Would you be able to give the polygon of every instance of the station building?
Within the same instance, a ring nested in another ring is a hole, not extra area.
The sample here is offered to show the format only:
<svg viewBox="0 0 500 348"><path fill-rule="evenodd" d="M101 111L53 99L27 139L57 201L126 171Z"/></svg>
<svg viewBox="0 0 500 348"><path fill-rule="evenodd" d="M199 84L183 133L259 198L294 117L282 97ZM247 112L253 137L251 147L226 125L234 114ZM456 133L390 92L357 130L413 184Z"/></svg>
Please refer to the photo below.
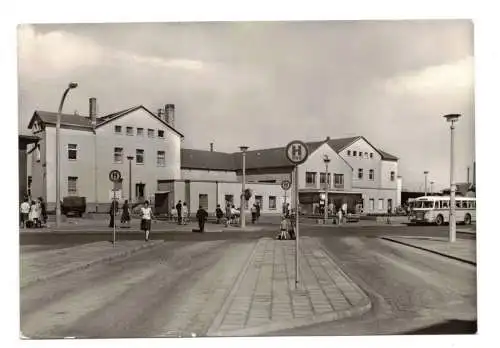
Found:
<svg viewBox="0 0 500 348"><path fill-rule="evenodd" d="M182 148L181 143L184 135L175 128L175 106L171 103L154 113L142 105L98 117L96 98L89 98L89 116L63 114L61 120L61 197L75 195L87 197L87 212L107 212L114 192L120 201L140 202L147 199L153 201L158 211L167 212L180 200L186 203L192 213L201 205L213 213L218 203L223 207L228 203L241 207L242 169L242 152L227 153L214 151L212 143L209 150ZM322 205L327 183L329 202L334 202L337 207L345 201L351 209L358 204L365 213L380 213L395 208L400 199L401 191L398 178L398 158L374 146L362 136L306 142L310 156L298 169L300 209L304 213L314 213ZM281 213L283 204L290 201L295 188L285 191L280 187L283 180L295 181L293 167L287 159L284 147L261 149L252 148L246 152L246 187L252 191L252 199L243 202L247 207L259 201L262 213ZM55 205L55 135L56 113L36 110L33 115L28 127L36 137L29 156L30 192L33 197L43 196L51 210ZM115 169L122 173L122 183L112 184L108 177L109 172ZM330 159L326 176L325 155Z"/></svg>

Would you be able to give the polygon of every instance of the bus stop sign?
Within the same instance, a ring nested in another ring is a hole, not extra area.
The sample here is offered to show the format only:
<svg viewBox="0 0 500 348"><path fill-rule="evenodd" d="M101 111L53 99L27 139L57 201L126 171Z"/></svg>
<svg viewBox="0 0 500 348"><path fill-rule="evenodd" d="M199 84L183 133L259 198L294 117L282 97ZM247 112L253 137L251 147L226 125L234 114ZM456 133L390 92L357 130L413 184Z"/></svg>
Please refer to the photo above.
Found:
<svg viewBox="0 0 500 348"><path fill-rule="evenodd" d="M286 146L286 156L289 161L295 165L298 165L303 163L307 160L308 156L308 149L305 143L301 141L297 140L295 140L291 142Z"/></svg>

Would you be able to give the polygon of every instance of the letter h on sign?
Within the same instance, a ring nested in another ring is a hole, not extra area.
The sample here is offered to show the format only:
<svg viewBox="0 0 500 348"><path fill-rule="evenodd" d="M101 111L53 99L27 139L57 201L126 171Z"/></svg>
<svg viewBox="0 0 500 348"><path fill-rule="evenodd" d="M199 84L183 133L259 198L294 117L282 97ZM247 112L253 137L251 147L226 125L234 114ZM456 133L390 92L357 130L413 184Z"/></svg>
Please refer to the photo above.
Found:
<svg viewBox="0 0 500 348"><path fill-rule="evenodd" d="M302 157L302 149L301 145L293 145L292 148L292 156L294 159L295 160L300 161Z"/></svg>

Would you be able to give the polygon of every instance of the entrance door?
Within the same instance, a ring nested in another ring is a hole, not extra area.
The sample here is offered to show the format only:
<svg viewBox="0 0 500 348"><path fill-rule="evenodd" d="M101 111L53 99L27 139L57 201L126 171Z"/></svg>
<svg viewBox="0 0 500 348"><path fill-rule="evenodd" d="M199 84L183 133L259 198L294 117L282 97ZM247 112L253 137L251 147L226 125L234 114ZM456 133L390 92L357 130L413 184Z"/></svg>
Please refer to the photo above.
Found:
<svg viewBox="0 0 500 348"><path fill-rule="evenodd" d="M393 208L392 203L392 199L388 199L388 211L391 211L391 213Z"/></svg>
<svg viewBox="0 0 500 348"><path fill-rule="evenodd" d="M141 183L136 183L136 199L140 201L143 200L144 200L145 192L145 184Z"/></svg>

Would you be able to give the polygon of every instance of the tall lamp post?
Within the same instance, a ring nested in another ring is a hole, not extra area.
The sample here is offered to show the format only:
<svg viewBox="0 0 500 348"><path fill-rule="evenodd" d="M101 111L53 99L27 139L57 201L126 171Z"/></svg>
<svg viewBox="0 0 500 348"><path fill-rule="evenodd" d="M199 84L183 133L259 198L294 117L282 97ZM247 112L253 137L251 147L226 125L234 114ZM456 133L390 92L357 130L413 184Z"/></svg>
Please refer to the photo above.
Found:
<svg viewBox="0 0 500 348"><path fill-rule="evenodd" d="M433 195L433 187L434 181L430 181L430 194Z"/></svg>
<svg viewBox="0 0 500 348"><path fill-rule="evenodd" d="M70 82L63 94L60 103L57 115L56 124L56 227L59 227L61 222L61 208L60 185L60 169L61 165L60 144L60 138L61 116L64 102L68 93L70 89L77 88L78 84L74 82Z"/></svg>
<svg viewBox="0 0 500 348"><path fill-rule="evenodd" d="M129 195L128 197L131 204L132 201L132 161L134 158L134 156L127 156L127 158L129 161Z"/></svg>
<svg viewBox="0 0 500 348"><path fill-rule="evenodd" d="M448 122L450 122L450 177L450 202L449 225L449 242L455 242L456 238L456 231L455 200L455 194L456 188L454 182L454 130L455 128L454 123L458 121L460 114L449 114L444 116Z"/></svg>
<svg viewBox="0 0 500 348"><path fill-rule="evenodd" d="M328 165L330 161L329 157L326 155L325 154L323 160L325 164L325 199L324 218L324 222L326 225L328 218L328 197L329 189L328 170Z"/></svg>
<svg viewBox="0 0 500 348"><path fill-rule="evenodd" d="M246 171L245 164L246 155L246 151L247 151L249 147L247 146L240 146L240 150L242 151L242 190L241 194L240 215L240 224L241 228L245 228L245 191Z"/></svg>
<svg viewBox="0 0 500 348"><path fill-rule="evenodd" d="M424 188L425 196L427 196L427 187L428 173L429 173L428 171L424 171L425 179Z"/></svg>

